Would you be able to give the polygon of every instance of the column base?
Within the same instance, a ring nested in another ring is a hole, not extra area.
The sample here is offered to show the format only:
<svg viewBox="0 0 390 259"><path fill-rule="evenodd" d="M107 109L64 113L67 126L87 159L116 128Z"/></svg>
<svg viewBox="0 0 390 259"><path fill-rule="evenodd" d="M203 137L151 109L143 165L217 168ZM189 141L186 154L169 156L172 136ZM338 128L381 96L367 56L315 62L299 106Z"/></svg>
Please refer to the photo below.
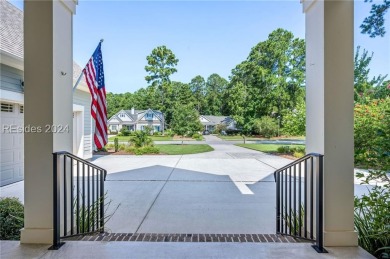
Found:
<svg viewBox="0 0 390 259"><path fill-rule="evenodd" d="M25 244L52 244L53 242L53 229L47 229L23 228L21 231L21 236L20 243Z"/></svg>
<svg viewBox="0 0 390 259"><path fill-rule="evenodd" d="M358 233L355 231L340 231L334 232L328 231L324 231L324 246L330 247L334 246L335 247L345 247L358 246Z"/></svg>

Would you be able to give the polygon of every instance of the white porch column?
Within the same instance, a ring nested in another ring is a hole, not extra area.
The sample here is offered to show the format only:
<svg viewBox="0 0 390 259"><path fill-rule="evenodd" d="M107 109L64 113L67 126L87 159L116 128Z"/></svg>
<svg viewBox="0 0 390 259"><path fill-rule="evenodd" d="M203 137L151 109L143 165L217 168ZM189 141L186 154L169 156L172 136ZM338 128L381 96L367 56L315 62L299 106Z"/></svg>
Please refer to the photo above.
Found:
<svg viewBox="0 0 390 259"><path fill-rule="evenodd" d="M306 140L307 152L317 152L325 155L324 164L324 246L357 246L357 234L354 230L353 212L354 208L354 154L353 121L354 49L353 37L354 33L353 23L354 11L354 4L352 0L303 0L303 7L306 17L306 73L307 127Z"/></svg>
<svg viewBox="0 0 390 259"><path fill-rule="evenodd" d="M32 243L51 244L53 235L53 189L53 177L52 152L62 150L72 152L72 80L73 76L72 61L72 16L75 11L76 0L25 0L24 5L24 45L25 111L24 122L25 126L35 127L38 132L26 132L24 137L25 167L24 193L25 197L25 226L21 233L21 243ZM69 131L58 132L52 131L59 125L64 127L69 126Z"/></svg>

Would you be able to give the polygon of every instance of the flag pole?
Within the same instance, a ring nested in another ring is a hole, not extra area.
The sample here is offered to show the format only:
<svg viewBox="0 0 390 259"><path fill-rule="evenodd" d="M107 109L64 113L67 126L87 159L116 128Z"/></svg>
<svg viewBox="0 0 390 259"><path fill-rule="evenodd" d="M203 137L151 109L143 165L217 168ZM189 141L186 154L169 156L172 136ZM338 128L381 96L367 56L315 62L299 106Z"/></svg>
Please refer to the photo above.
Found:
<svg viewBox="0 0 390 259"><path fill-rule="evenodd" d="M80 82L83 75L83 73L82 71L77 81L73 87L73 93L75 91ZM100 42L101 43L105 40L103 39L101 39Z"/></svg>

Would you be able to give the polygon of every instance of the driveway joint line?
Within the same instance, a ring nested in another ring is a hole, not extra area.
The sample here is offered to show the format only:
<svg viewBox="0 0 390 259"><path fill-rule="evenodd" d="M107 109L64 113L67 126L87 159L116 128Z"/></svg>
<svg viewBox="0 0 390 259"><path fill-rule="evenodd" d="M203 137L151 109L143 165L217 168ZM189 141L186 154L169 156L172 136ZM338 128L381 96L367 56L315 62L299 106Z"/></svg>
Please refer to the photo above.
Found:
<svg viewBox="0 0 390 259"><path fill-rule="evenodd" d="M279 169L269 164L262 161L258 158L256 158L254 159L274 169L276 170Z"/></svg>
<svg viewBox="0 0 390 259"><path fill-rule="evenodd" d="M139 230L147 217L151 210L161 193L164 188L168 182L170 178L177 166L181 159L182 159L183 155L180 156L180 157L173 168L172 169L169 175L165 181L165 182L160 190L156 196L148 210L142 220L134 233L138 233Z"/></svg>

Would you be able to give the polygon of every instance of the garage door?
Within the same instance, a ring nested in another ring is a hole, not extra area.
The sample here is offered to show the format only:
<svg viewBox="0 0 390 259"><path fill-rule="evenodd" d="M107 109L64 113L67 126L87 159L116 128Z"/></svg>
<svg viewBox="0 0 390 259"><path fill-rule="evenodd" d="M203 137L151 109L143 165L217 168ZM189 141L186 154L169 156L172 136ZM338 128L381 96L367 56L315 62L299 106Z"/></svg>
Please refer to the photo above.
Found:
<svg viewBox="0 0 390 259"><path fill-rule="evenodd" d="M2 186L23 180L24 170L24 141L22 132L15 130L17 126L23 128L24 115L23 117L23 106L18 104L1 102L1 140L0 147L1 157L0 186ZM12 128L10 128L12 124Z"/></svg>

